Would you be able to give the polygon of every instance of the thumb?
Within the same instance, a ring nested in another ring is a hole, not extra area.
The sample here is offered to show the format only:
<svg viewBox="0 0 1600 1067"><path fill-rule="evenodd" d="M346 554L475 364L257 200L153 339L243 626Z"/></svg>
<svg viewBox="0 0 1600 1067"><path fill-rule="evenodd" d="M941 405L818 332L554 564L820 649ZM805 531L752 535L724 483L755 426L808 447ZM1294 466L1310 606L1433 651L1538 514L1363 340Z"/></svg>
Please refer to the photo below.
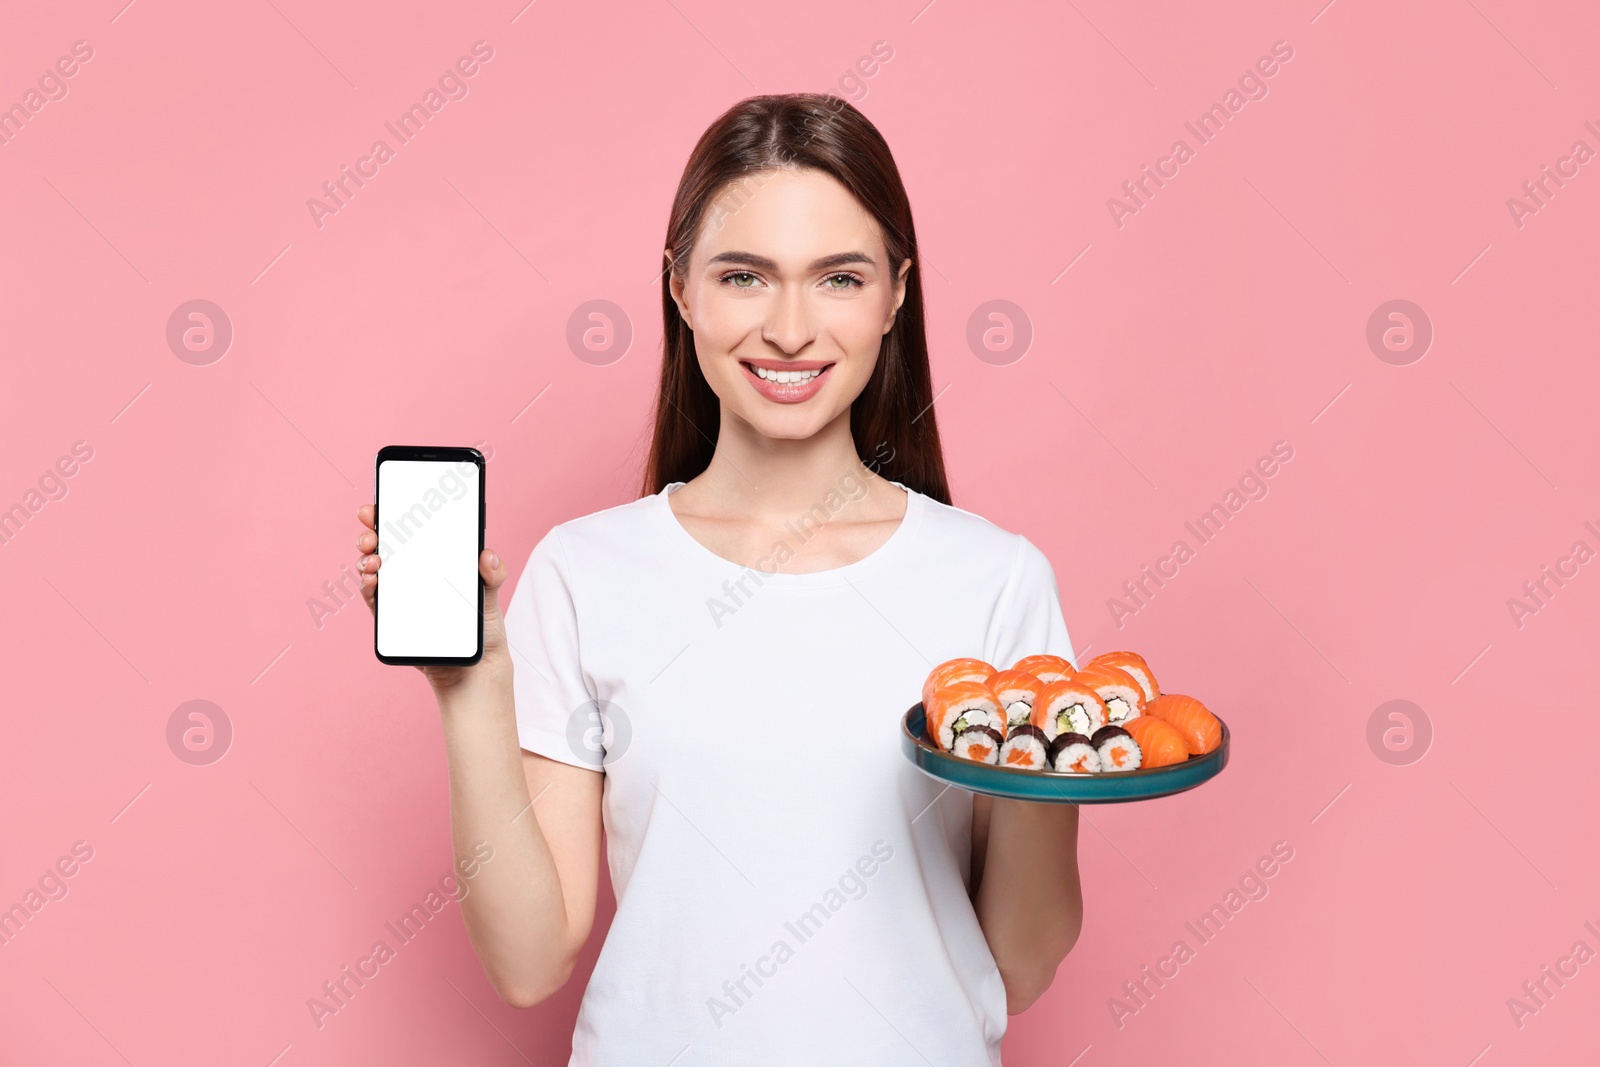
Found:
<svg viewBox="0 0 1600 1067"><path fill-rule="evenodd" d="M505 581L507 574L503 561L491 549L486 549L480 554L479 568L484 590L484 623L494 623L503 621L498 602L498 591Z"/></svg>

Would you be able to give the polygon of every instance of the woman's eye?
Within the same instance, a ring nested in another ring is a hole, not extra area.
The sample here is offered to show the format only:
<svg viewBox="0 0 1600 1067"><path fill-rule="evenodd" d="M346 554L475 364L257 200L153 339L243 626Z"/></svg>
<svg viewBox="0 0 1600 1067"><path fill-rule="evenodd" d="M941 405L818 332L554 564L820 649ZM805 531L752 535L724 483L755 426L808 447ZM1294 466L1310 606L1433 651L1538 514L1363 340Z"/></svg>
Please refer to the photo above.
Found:
<svg viewBox="0 0 1600 1067"><path fill-rule="evenodd" d="M827 276L823 282L823 287L841 291L860 287L864 284L861 279L851 274L844 273ZM751 272L743 271L733 271L722 276L722 281L736 288L753 288L761 280Z"/></svg>

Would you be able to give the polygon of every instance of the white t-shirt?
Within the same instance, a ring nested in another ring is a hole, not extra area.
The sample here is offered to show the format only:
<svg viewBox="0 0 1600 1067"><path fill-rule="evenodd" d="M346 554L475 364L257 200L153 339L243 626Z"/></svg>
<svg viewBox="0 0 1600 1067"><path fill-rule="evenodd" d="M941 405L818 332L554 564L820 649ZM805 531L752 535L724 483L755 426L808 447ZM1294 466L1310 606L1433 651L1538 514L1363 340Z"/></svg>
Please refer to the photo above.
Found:
<svg viewBox="0 0 1600 1067"><path fill-rule="evenodd" d="M1032 543L983 519L910 490L905 518L884 545L855 564L816 573L770 573L785 551L749 570L712 553L681 526L666 499L675 482L660 493L558 525L536 546L506 608L520 745L530 751L577 766L604 766L603 818L617 909L578 1013L570 1067L996 1064L1007 1021L1004 987L968 896L972 795L924 776L900 752L900 723L932 665L955 656L979 656L1003 668L1029 653L1072 654L1050 563ZM789 552L866 490L849 478L783 535Z"/></svg>

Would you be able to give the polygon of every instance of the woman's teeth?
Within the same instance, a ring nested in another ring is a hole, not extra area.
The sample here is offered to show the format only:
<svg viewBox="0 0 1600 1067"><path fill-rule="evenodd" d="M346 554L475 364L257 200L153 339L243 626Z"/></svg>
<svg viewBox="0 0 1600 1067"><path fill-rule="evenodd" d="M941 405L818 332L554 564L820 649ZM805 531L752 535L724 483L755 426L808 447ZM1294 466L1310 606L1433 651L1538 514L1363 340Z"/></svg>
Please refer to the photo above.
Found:
<svg viewBox="0 0 1600 1067"><path fill-rule="evenodd" d="M760 378L781 384L804 384L820 374L822 370L790 371L774 371L755 366L754 371Z"/></svg>

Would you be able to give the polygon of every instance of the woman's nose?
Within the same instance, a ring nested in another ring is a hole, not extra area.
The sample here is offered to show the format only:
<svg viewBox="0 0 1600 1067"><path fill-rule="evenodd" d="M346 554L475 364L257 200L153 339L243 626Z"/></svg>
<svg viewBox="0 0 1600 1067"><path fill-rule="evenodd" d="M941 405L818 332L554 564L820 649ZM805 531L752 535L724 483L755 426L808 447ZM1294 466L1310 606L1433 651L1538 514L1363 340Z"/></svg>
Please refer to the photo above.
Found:
<svg viewBox="0 0 1600 1067"><path fill-rule="evenodd" d="M763 331L764 339L787 354L796 354L806 346L812 338L804 291L789 287L779 293L770 305Z"/></svg>

